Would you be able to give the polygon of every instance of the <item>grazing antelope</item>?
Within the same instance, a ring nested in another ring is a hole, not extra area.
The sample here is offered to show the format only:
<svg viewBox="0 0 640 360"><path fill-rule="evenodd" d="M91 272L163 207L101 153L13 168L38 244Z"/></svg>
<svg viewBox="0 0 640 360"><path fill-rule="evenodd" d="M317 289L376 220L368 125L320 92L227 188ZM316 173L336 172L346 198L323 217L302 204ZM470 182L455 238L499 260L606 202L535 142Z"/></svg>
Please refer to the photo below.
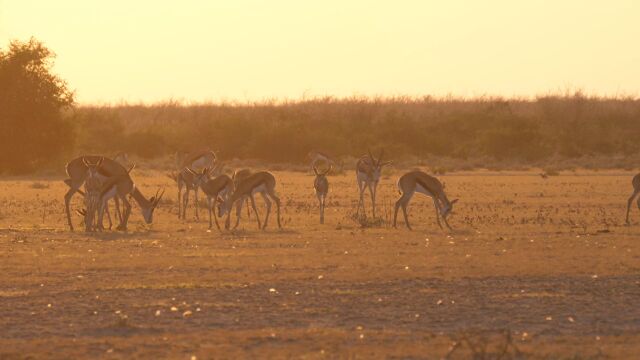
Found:
<svg viewBox="0 0 640 360"><path fill-rule="evenodd" d="M406 226L411 230L407 215L406 209L409 202L414 193L417 192L427 195L433 199L436 212L436 217L438 225L442 228L440 218L441 216L449 230L451 228L447 221L447 216L451 213L453 206L459 199L455 199L450 202L444 192L444 187L439 180L421 171L412 171L400 177L397 185L402 195L395 204L393 226L396 227L396 221L399 207L403 207L402 208Z"/></svg>
<svg viewBox="0 0 640 360"><path fill-rule="evenodd" d="M86 163L94 164L102 159L99 166L96 169L98 174L105 179L115 176L122 175L129 175L127 169L117 162L111 159L101 156L90 155L86 156L81 156L74 159L67 163L65 167L66 172L69 178L63 181L70 187L64 197L65 203L65 211L70 229L75 230L71 221L70 206L70 202L74 194L78 192L84 195L80 188L84 184L86 179L89 174L89 169ZM116 199L116 210L121 223L122 223L122 217L120 213L117 198Z"/></svg>
<svg viewBox="0 0 640 360"><path fill-rule="evenodd" d="M154 196L148 199L143 195L130 177L128 173L111 176L103 185L101 195L102 206L99 207L99 210L105 209L108 201L112 198L118 197L122 200L125 210L123 215L123 219L116 229L121 230L126 230L128 221L131 211L131 205L126 196L129 195L134 199L141 209L142 214L144 219L147 224L153 223L153 214L165 192L163 188L161 193L159 188Z"/></svg>
<svg viewBox="0 0 640 360"><path fill-rule="evenodd" d="M233 176L232 174L232 179L234 183L234 186L237 186L239 182L246 178L247 177L252 174L252 170L244 168L246 169L243 169L234 171ZM249 219L250 217L250 213L249 200L251 200L253 209L256 209L255 202L255 201L252 195L251 195L246 199L247 215ZM259 215L256 211L256 215L259 219Z"/></svg>
<svg viewBox="0 0 640 360"><path fill-rule="evenodd" d="M634 189L632 195L629 197L627 206L626 217L626 224L629 224L629 216L630 208L634 200L638 195L640 192L640 174L638 174L633 177L632 181L632 185ZM638 197L637 201L637 205L640 210L640 197Z"/></svg>
<svg viewBox="0 0 640 360"><path fill-rule="evenodd" d="M329 188L329 184L328 180L326 176L333 168L331 165L325 172L320 173L314 165L313 169L316 176L314 183L314 188L319 202L320 214L320 223L324 225L324 213L326 197L328 193Z"/></svg>
<svg viewBox="0 0 640 360"><path fill-rule="evenodd" d="M375 206L377 186L381 175L381 171L383 167L392 163L390 161L382 162L382 158L384 154L384 150L382 150L377 160L374 158L370 150L369 150L367 155L362 156L358 161L356 165L356 174L360 197L357 212L358 214L361 207L366 216L366 211L364 207L364 192L366 188L368 188L371 196L372 203L373 217L376 218L376 208Z"/></svg>
<svg viewBox="0 0 640 360"><path fill-rule="evenodd" d="M104 230L103 221L103 216L105 211L109 222L109 230L113 225L107 202L102 202L102 194L106 191L105 184L112 178L106 178L98 173L97 170L104 159L103 157L95 165L85 161L89 171L84 186L86 191L77 190L80 194L85 196L85 203L86 209L76 210L85 219L86 231L91 231L96 229L100 230ZM115 197L116 211L119 221L122 222L122 216L120 212L118 197ZM128 175L135 167L135 163L127 171ZM98 215L96 218L96 212Z"/></svg>
<svg viewBox="0 0 640 360"><path fill-rule="evenodd" d="M209 229L212 229L212 211L217 202L223 203L230 195L234 189L234 184L232 178L224 174L211 179L204 181L200 186L207 197L209 217ZM214 213L213 219L214 218L216 226L221 231L217 218ZM226 226L228 229L229 225L229 217L227 217Z"/></svg>
<svg viewBox="0 0 640 360"><path fill-rule="evenodd" d="M243 201L237 201L257 193L261 194L266 204L267 210L263 225L261 225L259 216L256 216L258 223L258 227L263 229L267 226L272 204L271 200L275 201L277 208L277 217L278 227L281 228L280 215L280 200L275 191L276 179L270 172L258 172L250 175L238 183L234 190L233 194L226 199L219 208L219 216L221 217L230 212L234 204L236 204L236 214L237 220L234 229L238 227ZM253 210L257 213L256 209Z"/></svg>

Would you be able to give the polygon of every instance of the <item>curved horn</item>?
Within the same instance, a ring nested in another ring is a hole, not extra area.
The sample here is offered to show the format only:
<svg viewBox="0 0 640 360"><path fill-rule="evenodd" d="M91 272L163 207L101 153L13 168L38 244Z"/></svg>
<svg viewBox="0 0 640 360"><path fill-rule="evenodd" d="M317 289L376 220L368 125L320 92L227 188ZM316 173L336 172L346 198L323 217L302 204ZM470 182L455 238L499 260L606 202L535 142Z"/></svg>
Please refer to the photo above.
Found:
<svg viewBox="0 0 640 360"><path fill-rule="evenodd" d="M317 177L319 174L319 173L316 166L315 165L314 163L313 168L314 172L316 175Z"/></svg>
<svg viewBox="0 0 640 360"><path fill-rule="evenodd" d="M333 167L332 163L329 167L322 175L326 175L330 172L332 171Z"/></svg>
<svg viewBox="0 0 640 360"><path fill-rule="evenodd" d="M136 166L135 162L134 165L133 163L127 171L127 173L130 173Z"/></svg>
<svg viewBox="0 0 640 360"><path fill-rule="evenodd" d="M157 207L158 202L159 203L163 196L165 192L165 190L166 189L162 188L162 191L157 198L155 202Z"/></svg>
<svg viewBox="0 0 640 360"><path fill-rule="evenodd" d="M98 166L99 167L102 163L104 159L104 156L101 156L97 163L96 162L96 166Z"/></svg>
<svg viewBox="0 0 640 360"><path fill-rule="evenodd" d="M375 160L372 154L370 149L368 147L368 151L369 157L372 163L372 165L375 164Z"/></svg>
<svg viewBox="0 0 640 360"><path fill-rule="evenodd" d="M85 166L89 167L90 165L91 164L87 161L86 156L85 158L83 155L82 160Z"/></svg>

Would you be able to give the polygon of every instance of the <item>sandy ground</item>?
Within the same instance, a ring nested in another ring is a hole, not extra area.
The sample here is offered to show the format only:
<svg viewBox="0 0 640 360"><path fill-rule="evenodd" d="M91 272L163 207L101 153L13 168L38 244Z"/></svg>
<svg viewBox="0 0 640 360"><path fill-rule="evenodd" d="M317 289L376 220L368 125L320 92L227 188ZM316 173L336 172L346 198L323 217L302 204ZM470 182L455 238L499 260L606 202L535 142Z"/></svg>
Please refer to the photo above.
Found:
<svg viewBox="0 0 640 360"><path fill-rule="evenodd" d="M331 192L324 226L319 224L317 203L312 189L313 175L275 171L282 200L283 229L279 231L273 217L267 231L258 231L254 216L244 218L238 231L229 232L208 231L207 211L201 207L200 220L177 220L176 191L167 176L150 171L133 170L137 184L147 196L163 185L169 189L152 226L144 225L138 207L134 211L127 234L115 231L93 234L66 231L63 207L64 184L59 179L4 178L0 185L0 358L163 358L194 359L251 357L276 358L471 358L511 358L632 358L640 354L640 212L634 207L631 227L624 224L626 201L631 192L631 172L570 173L543 179L534 172L507 173L473 172L440 176L450 197L460 199L450 218L454 231L442 231L436 225L432 201L416 195L409 210L414 231L388 227L397 193L395 183L400 172L387 175L380 184L378 210L385 223L377 227L363 228L351 218L358 201L354 174L329 177ZM82 207L79 195L74 200L74 208ZM260 200L261 216L266 212Z"/></svg>

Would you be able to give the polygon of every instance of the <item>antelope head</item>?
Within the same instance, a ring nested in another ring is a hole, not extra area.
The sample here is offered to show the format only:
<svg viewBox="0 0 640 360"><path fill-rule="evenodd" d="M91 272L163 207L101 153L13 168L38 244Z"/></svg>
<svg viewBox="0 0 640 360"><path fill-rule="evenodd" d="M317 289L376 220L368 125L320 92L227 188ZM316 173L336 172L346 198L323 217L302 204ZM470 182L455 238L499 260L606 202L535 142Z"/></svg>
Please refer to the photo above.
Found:
<svg viewBox="0 0 640 360"><path fill-rule="evenodd" d="M332 171L333 167L333 165L330 165L328 169L323 172L319 172L316 166L314 164L313 168L314 172L315 173L317 178L321 178L326 176L328 173Z"/></svg>
<svg viewBox="0 0 640 360"><path fill-rule="evenodd" d="M96 163L90 163L85 156L84 158L83 156L82 160L84 164L87 168L89 173L91 176L95 176L102 163L104 159L104 157L100 157Z"/></svg>
<svg viewBox="0 0 640 360"><path fill-rule="evenodd" d="M459 200L457 199L453 199L452 201L448 202L448 201L443 204L441 211L442 216L445 218L449 215L450 215L453 209L453 205Z"/></svg>
<svg viewBox="0 0 640 360"><path fill-rule="evenodd" d="M372 169L372 176L373 180L377 183L380 179L381 173L383 167L391 164L392 162L391 161L383 162L382 161L384 154L384 149L382 150L381 151L377 159L374 157L369 148L368 153Z"/></svg>
<svg viewBox="0 0 640 360"><path fill-rule="evenodd" d="M154 196L149 199L149 206L142 209L143 216L145 221L147 224L151 224L153 221L153 215L154 211L157 207L165 192L163 188L161 193L159 188Z"/></svg>
<svg viewBox="0 0 640 360"><path fill-rule="evenodd" d="M209 168L205 168L200 171L196 171L192 169L188 166L186 169L188 173L190 173L193 177L193 184L198 186L203 183L207 181L209 177Z"/></svg>

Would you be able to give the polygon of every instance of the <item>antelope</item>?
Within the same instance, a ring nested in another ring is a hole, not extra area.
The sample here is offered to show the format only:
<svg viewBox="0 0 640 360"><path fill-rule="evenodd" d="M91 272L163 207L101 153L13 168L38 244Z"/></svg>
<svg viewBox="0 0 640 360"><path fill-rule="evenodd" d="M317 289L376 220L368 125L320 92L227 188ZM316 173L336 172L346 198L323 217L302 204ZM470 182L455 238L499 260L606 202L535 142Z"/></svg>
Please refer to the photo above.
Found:
<svg viewBox="0 0 640 360"><path fill-rule="evenodd" d="M201 150L188 153L180 151L176 153L176 161L177 169L180 170L186 167L194 169L205 168L212 168L217 160L217 156L213 151L209 150Z"/></svg>
<svg viewBox="0 0 640 360"><path fill-rule="evenodd" d="M382 150L377 160L373 156L370 150L369 150L367 155L362 156L358 161L356 165L356 174L360 197L357 212L358 214L361 207L366 216L366 211L364 207L364 194L365 188L368 188L371 196L372 203L373 217L376 218L376 208L375 206L377 186L381 175L382 168L392 163L391 161L382 162L382 158L384 154L384 150Z"/></svg>
<svg viewBox="0 0 640 360"><path fill-rule="evenodd" d="M208 179L208 170L206 167L200 171L195 171L189 167L185 167L177 174L175 179L178 187L178 204L179 208L178 219L186 219L186 209L188 205L189 193L193 190L195 199L195 215L196 219L199 219L198 204L198 189L201 183ZM185 191L183 196L183 186Z"/></svg>
<svg viewBox="0 0 640 360"><path fill-rule="evenodd" d="M277 217L278 227L281 228L280 215L280 200L275 191L276 179L270 172L258 172L250 175L238 183L233 192L219 207L219 216L222 217L229 212L236 203L236 222L234 229L238 226L243 203L241 200L256 193L260 193L265 201L267 209L267 213L265 217L263 225L261 225L259 216L256 216L259 228L263 229L267 226L272 204L271 200L275 201L277 208ZM257 213L256 209L253 210Z"/></svg>
<svg viewBox="0 0 640 360"><path fill-rule="evenodd" d="M87 177L84 184L85 190L85 203L86 211L80 213L84 216L85 231L89 232L94 231L97 227L102 228L102 218L100 217L96 218L96 214L100 205L100 198L103 182L103 178L98 174L98 169L105 158L101 157L96 163L91 163L83 158L83 162L87 168ZM110 228L112 225L111 218L109 214L109 218ZM99 220L97 226L95 220Z"/></svg>
<svg viewBox="0 0 640 360"><path fill-rule="evenodd" d="M234 183L234 186L237 186L239 182L246 178L247 177L252 174L251 170L246 168L244 169L234 171L233 176L232 174L232 179ZM250 199L252 203L252 207L256 210L255 201L252 195L246 199L247 212L247 216L250 218L250 212L249 201ZM259 219L259 215L256 211L256 215Z"/></svg>
<svg viewBox="0 0 640 360"><path fill-rule="evenodd" d="M73 196L77 192L84 194L80 189L89 174L89 168L87 163L94 164L100 161L100 165L96 167L97 174L106 179L113 176L124 175L129 175L127 169L117 162L111 159L100 156L91 155L87 156L81 156L74 159L67 163L65 167L66 172L69 178L63 181L70 187L64 197L65 203L65 211L69 227L73 232L74 228L71 220L70 207L70 202ZM122 224L122 217L120 213L118 198L116 198L116 209L120 221Z"/></svg>
<svg viewBox="0 0 640 360"><path fill-rule="evenodd" d="M102 204L99 208L100 213L105 209L109 199L119 197L123 202L125 210L123 215L123 219L116 229L121 230L126 230L128 221L131 211L131 205L127 198L128 194L134 199L141 209L142 214L144 219L147 224L153 223L153 214L165 192L163 188L161 193L159 188L155 195L148 200L135 185L128 173L111 176L103 185L100 197Z"/></svg>
<svg viewBox="0 0 640 360"><path fill-rule="evenodd" d="M215 176L222 173L223 164L218 164L212 167L208 167L215 162L215 154L211 151L201 152L200 156L196 155L188 155L186 158L180 159L180 152L176 153L176 158L184 164L188 165L181 167L179 173L171 173L167 175L176 181L178 188L178 218L186 219L186 208L188 201L190 191L194 191L195 203L195 217L199 220L198 201L198 194L199 184L210 176ZM191 169L202 167L202 174L199 176ZM183 188L185 188L185 193L183 198ZM184 202L184 207L180 207ZM206 174L206 178L202 176Z"/></svg>
<svg viewBox="0 0 640 360"><path fill-rule="evenodd" d="M212 179L208 179L201 184L200 187L207 197L209 217L209 229L212 229L212 212L216 202L222 202L234 191L234 184L232 178L223 174ZM217 218L214 213L213 219L214 218L217 229L221 231ZM227 217L226 226L228 229L229 225L229 217Z"/></svg>
<svg viewBox="0 0 640 360"><path fill-rule="evenodd" d="M311 150L307 155L307 156L310 160L310 170L311 170L315 167L316 167L319 162L324 162L329 166L334 166L335 162L332 158L332 157L322 152L314 150Z"/></svg>
<svg viewBox="0 0 640 360"><path fill-rule="evenodd" d="M627 206L626 217L626 224L629 224L629 216L630 208L634 200L638 195L640 192L640 174L638 174L633 177L632 181L632 185L634 189L634 190L631 196L629 197ZM640 197L638 197L637 201L637 205L640 210Z"/></svg>
<svg viewBox="0 0 640 360"><path fill-rule="evenodd" d="M424 194L432 198L435 206L437 223L442 230L440 219L441 216L447 227L451 230L451 228L447 221L447 216L451 213L453 206L459 199L449 201L445 193L443 184L437 179L421 171L410 171L399 178L397 185L401 194L395 205L394 214L393 226L396 227L396 221L399 207L402 207L405 223L408 229L412 230L408 220L406 208L411 198L415 192Z"/></svg>
<svg viewBox="0 0 640 360"><path fill-rule="evenodd" d="M329 188L329 184L328 180L326 176L333 168L332 164L326 171L320 173L314 165L313 169L316 176L314 182L314 188L319 202L320 214L320 223L324 225L324 213L326 197L328 193Z"/></svg>

